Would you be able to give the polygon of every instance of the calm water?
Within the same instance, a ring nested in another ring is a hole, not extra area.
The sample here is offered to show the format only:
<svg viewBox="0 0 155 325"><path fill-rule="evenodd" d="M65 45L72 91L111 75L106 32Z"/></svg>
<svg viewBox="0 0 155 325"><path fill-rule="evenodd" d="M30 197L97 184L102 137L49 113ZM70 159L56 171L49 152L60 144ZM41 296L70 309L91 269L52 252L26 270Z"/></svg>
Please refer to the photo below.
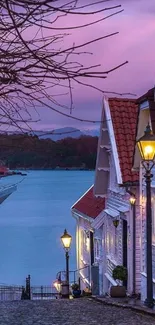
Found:
<svg viewBox="0 0 155 325"><path fill-rule="evenodd" d="M13 284L24 284L25 278L30 273L32 280L32 284L38 285L45 284L50 285L55 278L57 271L64 270L65 266L64 250L61 245L60 237L66 227L68 231L73 237L72 248L70 254L70 269L76 269L75 246L75 220L71 217L70 206L93 184L94 178L94 172L86 171L30 171L28 175L22 182L18 184L18 188L16 192L11 195L0 207L0 283ZM1 184L21 182L22 177L14 176L1 180Z"/></svg>

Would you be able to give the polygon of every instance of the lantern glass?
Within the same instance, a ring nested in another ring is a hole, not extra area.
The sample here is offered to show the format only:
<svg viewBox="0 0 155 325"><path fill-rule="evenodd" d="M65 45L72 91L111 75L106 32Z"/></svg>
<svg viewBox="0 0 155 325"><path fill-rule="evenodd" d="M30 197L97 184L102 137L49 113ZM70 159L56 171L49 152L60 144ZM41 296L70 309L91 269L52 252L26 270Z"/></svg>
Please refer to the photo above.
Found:
<svg viewBox="0 0 155 325"><path fill-rule="evenodd" d="M58 280L56 280L53 284L57 291L60 292L61 290L61 282Z"/></svg>
<svg viewBox="0 0 155 325"><path fill-rule="evenodd" d="M153 161L155 157L155 136L152 132L149 125L148 125L144 133L144 136L141 137L137 142L137 143L141 157L143 161Z"/></svg>
<svg viewBox="0 0 155 325"><path fill-rule="evenodd" d="M68 234L66 228L64 232L65 233L61 236L61 240L64 247L67 252L70 248L72 239L72 236Z"/></svg>
<svg viewBox="0 0 155 325"><path fill-rule="evenodd" d="M130 199L130 204L133 205L135 204L136 200L137 199L133 196L131 196Z"/></svg>

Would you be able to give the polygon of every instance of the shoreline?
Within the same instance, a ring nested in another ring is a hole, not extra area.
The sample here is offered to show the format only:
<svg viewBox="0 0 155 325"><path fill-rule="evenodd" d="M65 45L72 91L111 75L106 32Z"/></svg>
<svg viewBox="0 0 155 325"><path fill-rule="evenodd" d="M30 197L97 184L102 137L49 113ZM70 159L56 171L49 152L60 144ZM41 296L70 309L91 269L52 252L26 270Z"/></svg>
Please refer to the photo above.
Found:
<svg viewBox="0 0 155 325"><path fill-rule="evenodd" d="M68 171L95 171L95 169L83 168L75 168L77 167L73 168L75 167L71 168L66 167L62 168L64 167L60 168L62 167L58 168L59 167L53 168L37 168L33 167L31 168L17 167L19 168L10 169L11 171L15 171L20 170L25 171L29 170L28 171L32 170L39 171L50 171L48 170L57 171L62 171L60 170L65 171L63 170Z"/></svg>

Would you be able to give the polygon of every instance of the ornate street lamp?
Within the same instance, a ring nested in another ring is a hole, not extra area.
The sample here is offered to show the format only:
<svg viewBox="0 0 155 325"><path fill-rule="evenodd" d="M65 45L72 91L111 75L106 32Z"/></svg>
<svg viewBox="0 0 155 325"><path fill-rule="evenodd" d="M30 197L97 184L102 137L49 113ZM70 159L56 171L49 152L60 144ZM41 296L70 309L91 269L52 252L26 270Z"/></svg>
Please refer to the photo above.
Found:
<svg viewBox="0 0 155 325"><path fill-rule="evenodd" d="M145 131L143 136L137 141L137 143L140 153L142 161L142 164L145 169L145 173L146 172L144 176L146 180L146 223L147 255L146 263L147 275L147 298L145 302L148 307L151 308L153 307L153 291L152 270L152 221L151 200L151 178L154 176L150 173L155 163L154 158L155 160L155 136L152 132L150 128L150 127L149 123Z"/></svg>
<svg viewBox="0 0 155 325"><path fill-rule="evenodd" d="M66 252L68 252L70 248L72 239L72 236L68 234L66 229L65 228L64 233L61 237L62 243L64 248Z"/></svg>
<svg viewBox="0 0 155 325"><path fill-rule="evenodd" d="M63 246L65 250L66 262L66 276L67 292L66 297L69 298L69 252L71 244L72 238L72 236L68 234L66 229L65 228L64 233L61 237L61 239Z"/></svg>

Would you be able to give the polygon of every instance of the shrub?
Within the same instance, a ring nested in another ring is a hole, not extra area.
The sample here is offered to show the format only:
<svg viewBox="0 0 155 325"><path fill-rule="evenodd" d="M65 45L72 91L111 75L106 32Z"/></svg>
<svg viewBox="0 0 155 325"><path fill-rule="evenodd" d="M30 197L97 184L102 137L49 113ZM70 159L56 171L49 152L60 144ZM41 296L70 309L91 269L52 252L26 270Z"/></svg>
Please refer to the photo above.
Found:
<svg viewBox="0 0 155 325"><path fill-rule="evenodd" d="M114 280L118 280L125 281L127 280L127 274L128 276L127 272L127 268L123 266L119 265L118 266L117 265L113 271L113 274L112 275L114 279Z"/></svg>
<svg viewBox="0 0 155 325"><path fill-rule="evenodd" d="M73 288L71 289L75 291L79 289L79 285L77 283L74 283L74 285L73 283L71 287Z"/></svg>

